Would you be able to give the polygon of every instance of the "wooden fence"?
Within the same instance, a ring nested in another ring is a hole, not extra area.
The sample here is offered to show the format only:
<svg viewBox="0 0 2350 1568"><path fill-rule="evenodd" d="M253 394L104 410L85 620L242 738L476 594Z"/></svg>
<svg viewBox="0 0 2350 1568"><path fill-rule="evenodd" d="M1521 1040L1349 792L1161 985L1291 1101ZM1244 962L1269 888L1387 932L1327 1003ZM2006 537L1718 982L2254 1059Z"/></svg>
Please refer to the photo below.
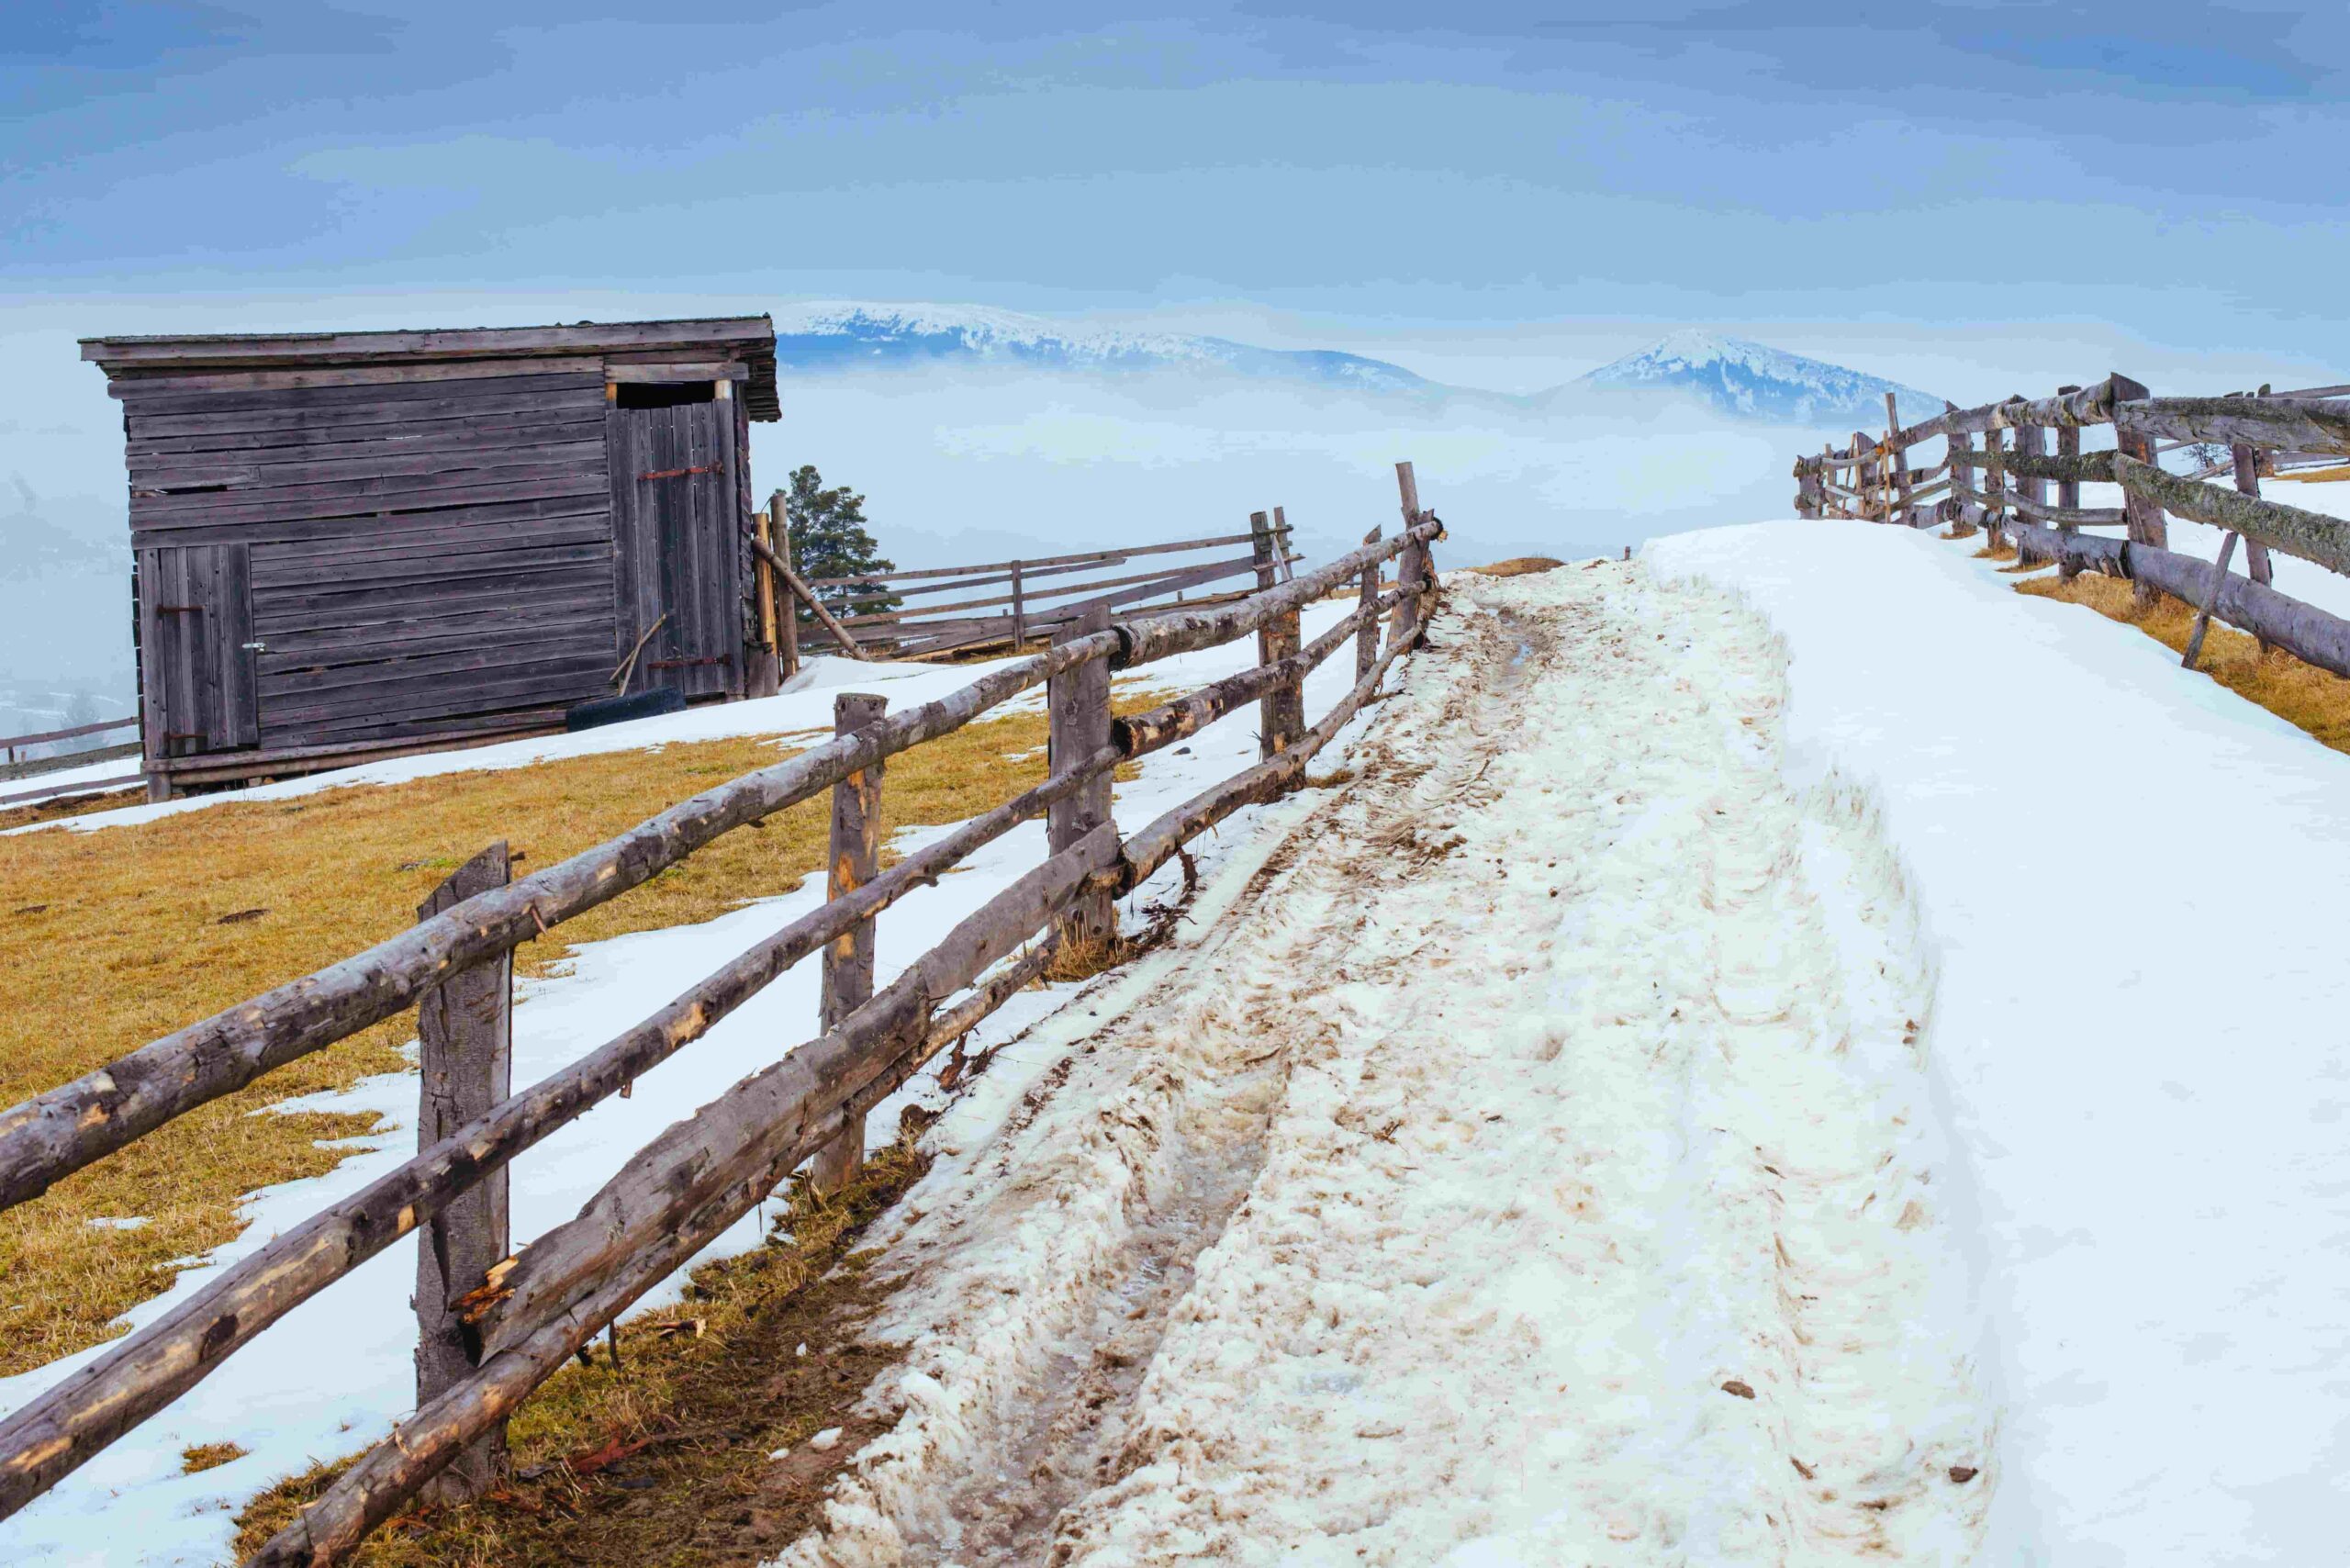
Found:
<svg viewBox="0 0 2350 1568"><path fill-rule="evenodd" d="M250 1564L333 1563L427 1486L465 1496L495 1473L505 1421L521 1399L606 1326L811 1158L820 1184L839 1182L861 1157L865 1114L1045 969L1057 948L1109 933L1114 902L1230 812L1286 792L1418 639L1436 583L1429 542L1444 535L1399 464L1404 529L1282 584L1262 560L1256 591L1238 600L1114 622L1098 596L1042 653L998 666L954 694L885 717L882 698L843 694L834 740L698 796L558 865L510 882L502 844L460 869L400 935L144 1046L107 1067L0 1114L0 1207L12 1206L175 1117L413 1005L419 1006L422 1103L418 1156L260 1249L0 1424L0 1518L13 1513L181 1394L298 1305L420 1226L418 1409L250 1559ZM833 801L830 898L643 1020L520 1094L507 1085L510 954L518 945L655 877L718 836L830 790ZM683 1049L800 959L824 952L821 1035L733 1086L643 1148L569 1221L517 1253L505 1232L505 1168L519 1154ZM876 822L886 758L946 734L1040 683L1048 689L1049 778L879 873ZM1049 857L966 919L887 987L873 991L872 933L878 913L1012 828L1043 814ZM1110 815L1111 773L1121 763L1174 744L1253 700L1259 706L1260 760L1122 838ZM1257 665L1140 714L1112 718L1110 675L1257 632ZM1302 689L1306 673L1351 644L1356 681L1316 723L1305 724ZM1301 607L1351 584L1358 602L1345 619L1301 647ZM1393 557L1398 580L1382 592L1380 567Z"/></svg>
<svg viewBox="0 0 2350 1568"><path fill-rule="evenodd" d="M15 780L98 762L135 756L141 751L138 741L36 757L22 757L19 753L32 746L139 727L140 720L134 716L0 739L0 781ZM143 776L136 771L94 784L40 787L20 791L0 791L0 807L27 803L60 794L111 786L126 788L141 782Z"/></svg>
<svg viewBox="0 0 2350 1568"><path fill-rule="evenodd" d="M1200 589L1247 577L1262 581L1268 564L1285 580L1296 564L1283 508L1250 514L1250 532L1038 558L889 572L870 576L802 578L792 566L789 538L779 536L772 519L783 514L784 494L778 490L766 511L757 514L754 554L764 566L759 586L761 625L786 679L798 668L800 636L814 629L833 649L861 659L881 651L895 658L921 660L991 651L1017 651L1083 619L1095 607L1135 612L1179 602L1193 606L1230 601L1256 589L1201 594ZM822 599L841 599L844 590L866 589L898 599L897 607L870 613L838 615ZM795 599L808 610L815 627L802 627L788 610ZM1225 551L1213 559L1169 563L1156 558ZM977 597L932 599L959 593Z"/></svg>
<svg viewBox="0 0 2350 1568"><path fill-rule="evenodd" d="M2139 382L2116 374L2090 387L2068 386L2036 401L2019 397L1897 427L1888 396L1886 433L1875 439L1855 431L1849 445L1796 460L1798 515L1843 517L1921 527L1943 521L2010 538L2024 559L2055 563L2066 577L2087 570L2132 579L2142 602L2166 592L2198 610L2184 662L2195 666L2210 620L2217 618L2317 666L2350 678L2350 622L2275 590L2270 551L2279 551L2350 576L2350 522L2262 498L2261 474L2299 463L2338 463L2350 453L2350 386L2214 397L2155 398ZM2165 518L2171 513L2225 531L2216 563L2169 550ZM2226 448L2232 488L2205 482L2218 464L2182 476L2160 466L2163 454L2205 445ZM2080 504L2084 482L2120 486L2122 506L2090 509ZM1946 442L1942 463L1912 469L1908 449L1936 438ZM2081 431L2113 426L2114 449L2083 452ZM2245 547L2246 576L2228 571L2239 542ZM2122 527L2123 538L2081 532L2097 527Z"/></svg>

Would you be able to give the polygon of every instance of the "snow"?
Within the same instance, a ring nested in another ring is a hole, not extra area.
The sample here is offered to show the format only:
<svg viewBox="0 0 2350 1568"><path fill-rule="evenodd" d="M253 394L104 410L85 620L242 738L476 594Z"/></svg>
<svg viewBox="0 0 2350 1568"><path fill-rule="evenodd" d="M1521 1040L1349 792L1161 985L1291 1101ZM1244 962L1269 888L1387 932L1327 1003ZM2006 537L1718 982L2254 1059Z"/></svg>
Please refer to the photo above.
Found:
<svg viewBox="0 0 2350 1568"><path fill-rule="evenodd" d="M213 1564L226 1554L234 1510L277 1477L364 1448L412 1407L414 1320L408 1305L416 1265L412 1239L388 1249L273 1327L196 1388L10 1520L5 1528L8 1562L96 1567ZM525 1240L566 1219L641 1145L816 1028L819 966L802 963L677 1058L526 1153L512 1167L512 1235ZM822 879L813 876L799 889L699 924L643 932L575 948L566 973L519 986L514 1018L514 1081L527 1085L567 1063L822 901ZM390 762L231 797L247 799L461 769L522 767L546 757L742 734L830 728L833 689L872 683L899 709L975 679L975 666L870 666L832 671L822 662L800 694L714 707L571 735ZM379 1176L411 1153L418 1084L412 1073L371 1078L346 1092L283 1103L276 1110L320 1109L379 1116L376 1134L342 1144L357 1152L331 1173L261 1190L244 1202L245 1232L126 1318L132 1327L151 1321L274 1236ZM878 919L878 980L886 982L958 921L1044 857L1044 826L1038 822L1017 829ZM1254 706L1141 763L1141 778L1115 789L1117 818L1130 828L1256 759ZM1148 684L1192 687L1255 662L1253 638L1149 666ZM1004 1041L1068 1001L1075 987L1022 992L976 1034L975 1046ZM104 1346L0 1382L0 1410L13 1410L100 1354ZM182 1447L223 1439L250 1450L248 1456L192 1476L180 1473ZM1351 679L1351 660L1338 656L1308 681L1308 717L1324 711ZM895 1137L899 1106L934 1092L919 1083L867 1119L876 1147ZM754 1247L763 1234L755 1214L715 1241L704 1258ZM76 819L73 824L144 820L179 809L205 809L202 800ZM1302 617L1308 638L1334 622L1347 606L1311 605ZM898 845L912 849L951 828L910 829ZM984 1081L1010 1082L1021 1070L1011 1058ZM683 1272L639 1308L666 1305ZM1208 845L1201 862L1213 869L1222 852Z"/></svg>
<svg viewBox="0 0 2350 1568"><path fill-rule="evenodd" d="M2197 674L2158 644L2077 608L2018 595L1961 546L1907 531L1787 521L1653 541L1643 557L1662 577L1733 588L1784 638L1790 665L1784 765L1790 786L1862 799L1905 865L1938 977L1925 1047L1954 1148L1948 1196L1962 1197L2000 1411L1998 1487L1981 1562L2168 1564L2333 1560L2350 1460L2350 1391L2342 1381L2350 1195L2342 1180L2350 983L2324 893L2350 879L2350 762ZM2279 557L2279 588L2341 604L2340 581ZM2204 530L2172 522L2175 546L2202 548Z"/></svg>
<svg viewBox="0 0 2350 1568"><path fill-rule="evenodd" d="M1789 786L1772 744L1783 666L1769 631L1719 594L1656 590L1638 566L1612 563L1499 582L1455 577L1451 607L1349 760L1355 782L1290 801L1202 896L1182 939L1030 1036L1039 1074L950 1111L879 1268L902 1287L867 1332L905 1345L907 1359L867 1392L867 1414L898 1416L834 1486L826 1523L780 1563L1470 1563L1963 1561L1991 1494L1992 1426L1915 1021L1931 986L1899 868L1850 798Z"/></svg>

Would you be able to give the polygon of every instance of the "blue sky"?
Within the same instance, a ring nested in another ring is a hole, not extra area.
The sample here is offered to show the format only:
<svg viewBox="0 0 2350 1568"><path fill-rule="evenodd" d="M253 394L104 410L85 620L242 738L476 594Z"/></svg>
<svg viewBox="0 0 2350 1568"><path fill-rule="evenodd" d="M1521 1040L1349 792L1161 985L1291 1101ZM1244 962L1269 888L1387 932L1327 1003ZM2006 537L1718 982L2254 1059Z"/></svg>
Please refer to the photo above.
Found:
<svg viewBox="0 0 2350 1568"><path fill-rule="evenodd" d="M1725 323L1814 349L1869 339L2027 355L2051 327L2083 341L2340 364L2350 346L2336 289L2350 231L2331 165L2344 139L2350 10L2300 6L1776 5L1747 0L1622 0L1590 6L1236 4L1103 21L1100 6L615 5L288 6L229 2L19 9L8 25L5 288L17 305L67 306L85 331L154 327L150 303L264 325L272 297L509 299L508 319L544 319L575 296L933 299L1189 323L1388 353L1441 375L1517 346L1557 361L1485 380L1539 379L1635 348L1655 324Z"/></svg>

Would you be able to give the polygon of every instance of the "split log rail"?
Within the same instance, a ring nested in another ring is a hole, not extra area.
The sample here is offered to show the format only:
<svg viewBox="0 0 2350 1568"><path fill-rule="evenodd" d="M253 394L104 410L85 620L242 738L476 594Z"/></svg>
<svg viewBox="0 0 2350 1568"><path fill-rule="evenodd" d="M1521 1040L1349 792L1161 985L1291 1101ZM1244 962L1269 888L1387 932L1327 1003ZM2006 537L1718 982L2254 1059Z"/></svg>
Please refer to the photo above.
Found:
<svg viewBox="0 0 2350 1568"><path fill-rule="evenodd" d="M2090 387L2068 386L2037 401L2017 397L1898 427L1888 395L1886 433L1796 459L1797 515L1853 519L1919 528L1948 523L1960 537L1981 531L2011 540L2023 560L2055 563L2065 577L2093 571L2133 580L2142 604L2167 593L2196 608L2199 616L2183 662L2196 666L2209 620L2216 618L2335 675L2350 677L2350 622L2273 588L2272 550L2350 576L2350 521L2264 498L2259 478L2295 463L2338 464L2350 454L2350 385L2216 397L2158 398L2132 378L2115 374ZM2166 520L2171 514L2217 527L2225 534L2216 563L2171 551ZM2218 465L2180 476L2160 465L2164 454L2209 443L2229 448L2232 487L2206 482ZM1907 449L1937 438L1946 442L1942 462L1930 469L1909 469ZM2082 507L2083 483L2118 485L2121 507ZM2112 449L2083 452L2082 430L2111 425ZM2239 540L2244 547L2246 576L2227 571ZM2082 532L2118 526L2123 537Z"/></svg>
<svg viewBox="0 0 2350 1568"><path fill-rule="evenodd" d="M890 714L882 697L841 694L832 741L709 790L558 865L511 881L502 843L460 869L398 936L154 1041L105 1068L0 1114L0 1208L14 1206L176 1117L411 1006L419 1006L423 1102L417 1156L266 1244L0 1423L0 1518L14 1513L186 1392L274 1322L403 1237L420 1230L418 1408L246 1562L248 1566L335 1563L413 1498L478 1495L502 1464L504 1426L522 1397L807 1161L820 1187L845 1181L862 1157L864 1116L1045 969L1057 950L1109 928L1113 906L1219 821L1298 787L1307 765L1372 698L1399 656L1420 643L1437 584L1429 548L1443 525L1419 504L1410 464L1398 464L1404 527L1322 566L1273 583L1273 549L1250 558L1259 586L1245 598L1119 620L1098 597L1040 653L996 666L953 694ZM520 1093L509 1091L510 954L517 946L644 882L718 837L830 790L833 807L829 900L739 955L649 1016ZM819 1035L730 1088L639 1150L572 1219L517 1251L507 1234L506 1170L514 1158L689 1046L805 957L822 952L824 987ZM880 871L877 827L887 758L955 731L1041 684L1049 713L1048 778ZM881 912L1020 823L1045 815L1049 857L969 916L885 987L873 988L873 927ZM1260 705L1259 760L1124 837L1111 817L1110 779L1119 764L1172 745L1253 701ZM1110 675L1254 633L1261 634L1259 664L1144 712L1112 718ZM1307 673L1351 644L1355 682L1317 722L1305 725L1301 690ZM1300 610L1344 589L1351 612L1301 647Z"/></svg>

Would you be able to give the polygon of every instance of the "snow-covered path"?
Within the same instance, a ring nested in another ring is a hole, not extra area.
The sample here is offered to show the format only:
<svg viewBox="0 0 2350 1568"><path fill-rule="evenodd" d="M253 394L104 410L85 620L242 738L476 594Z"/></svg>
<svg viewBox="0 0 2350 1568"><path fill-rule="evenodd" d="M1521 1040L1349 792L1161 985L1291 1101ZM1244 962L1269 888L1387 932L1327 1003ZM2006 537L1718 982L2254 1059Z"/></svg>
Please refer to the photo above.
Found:
<svg viewBox="0 0 2350 1568"><path fill-rule="evenodd" d="M1640 567L1611 564L1499 582L1458 577L1434 638L1333 788L1311 792L1204 891L1187 935L1025 1041L1026 1091L979 1094L935 1129L942 1155L890 1238L901 1286L880 1327L911 1349L869 1400L901 1416L837 1484L825 1528L787 1553L786 1563L1545 1562L1963 1562L1978 1539L1998 1470L1966 1294L1937 1180L1942 1149L1919 1053L1931 991L1907 890L1863 811L1830 792L1797 798L1777 766L1785 657L1758 620L1710 588L1655 587Z"/></svg>

